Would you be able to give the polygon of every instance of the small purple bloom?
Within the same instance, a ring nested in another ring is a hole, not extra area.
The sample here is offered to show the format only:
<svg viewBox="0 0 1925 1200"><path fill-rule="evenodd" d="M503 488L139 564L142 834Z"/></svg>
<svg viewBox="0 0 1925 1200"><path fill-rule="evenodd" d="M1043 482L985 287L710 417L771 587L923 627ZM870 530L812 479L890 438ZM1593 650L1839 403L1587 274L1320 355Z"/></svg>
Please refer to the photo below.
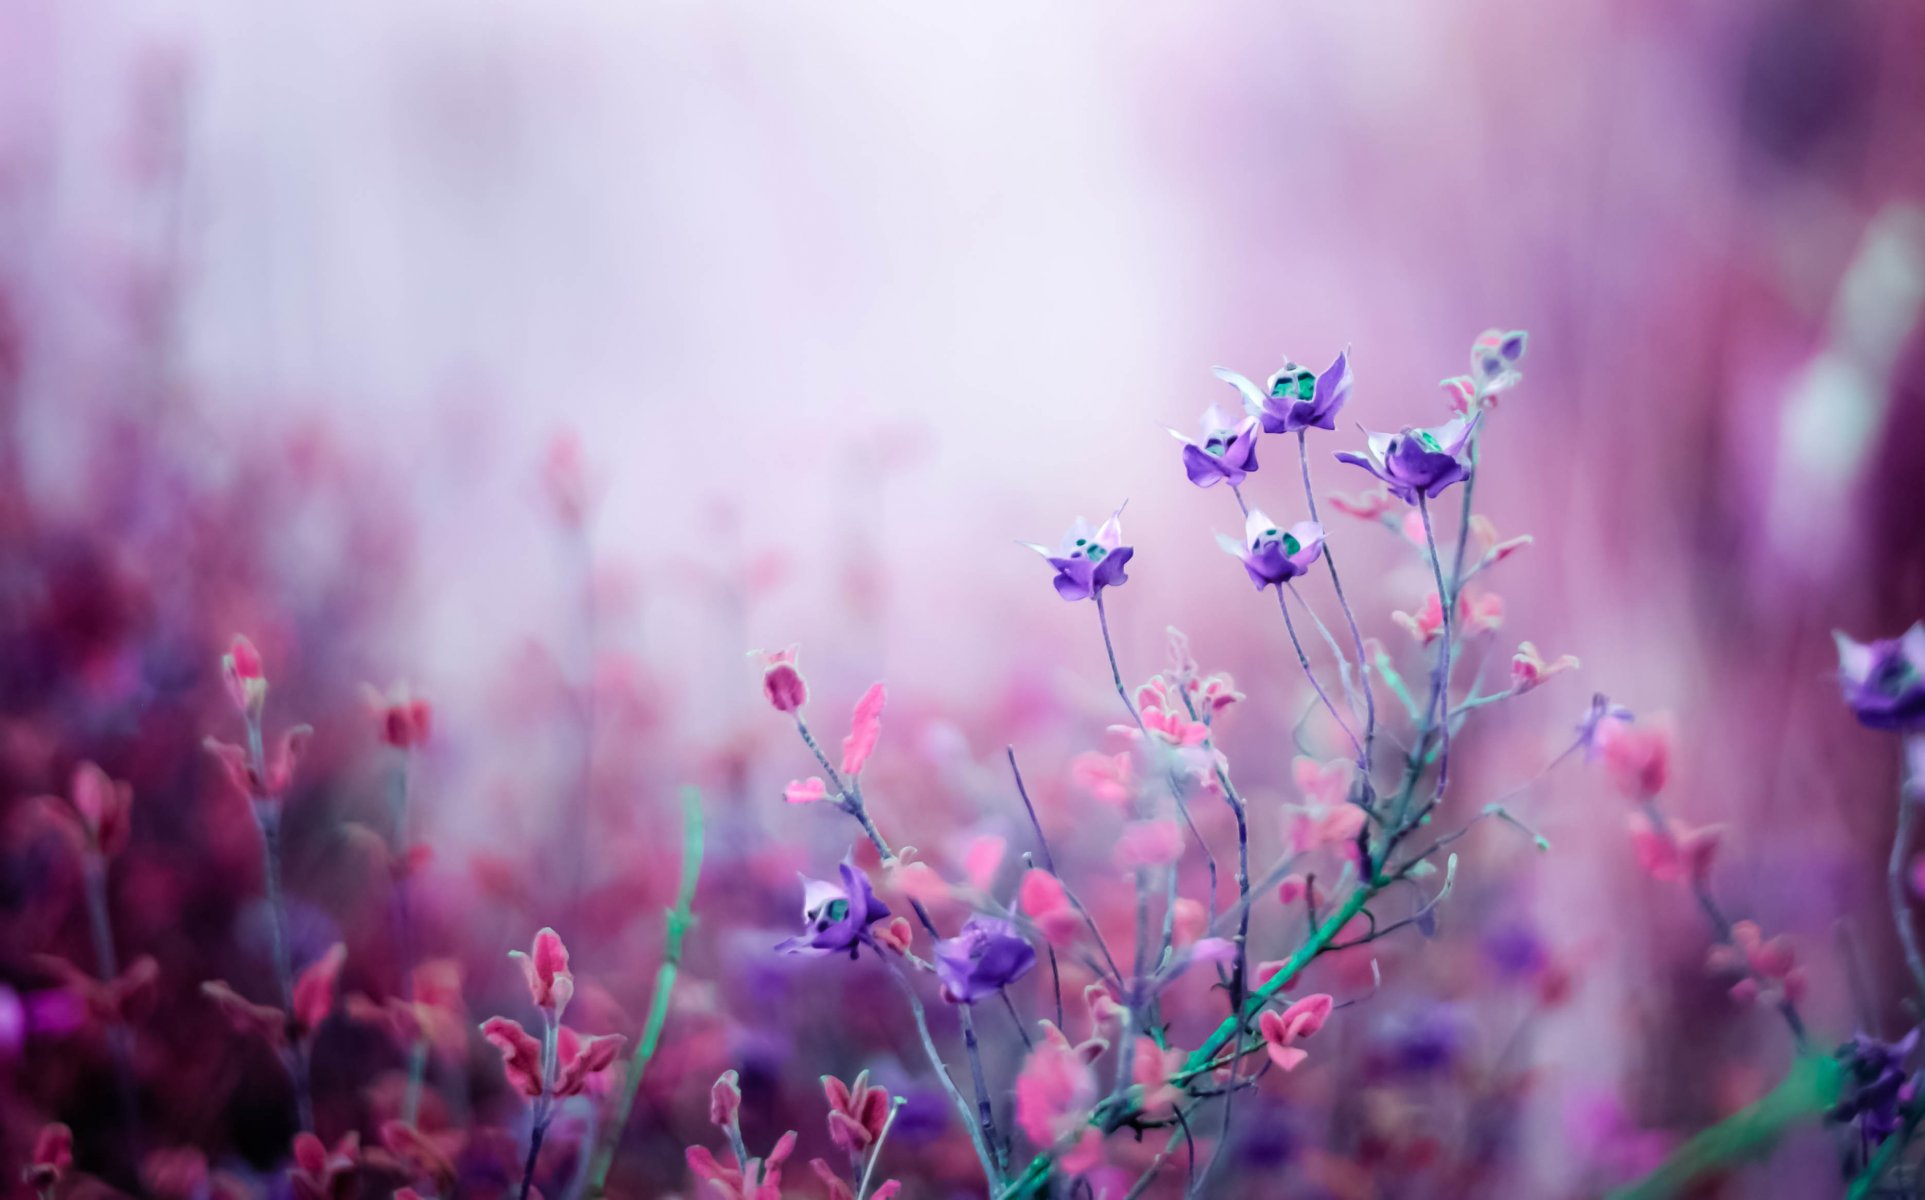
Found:
<svg viewBox="0 0 1925 1200"><path fill-rule="evenodd" d="M1840 675L1845 701L1863 725L1880 730L1925 730L1925 621L1917 622L1899 638L1860 644L1840 632L1833 633L1839 653Z"/></svg>
<svg viewBox="0 0 1925 1200"><path fill-rule="evenodd" d="M847 951L852 959L857 957L859 948L865 941L873 946L868 931L871 925L890 916L890 911L876 895L866 875L855 866L851 857L846 857L839 866L840 883L804 878L804 930L802 934L785 940L775 948L785 953L819 956Z"/></svg>
<svg viewBox="0 0 1925 1200"><path fill-rule="evenodd" d="M1006 921L977 915L965 923L959 936L936 942L934 954L945 997L952 1002L970 1004L994 994L1027 974L1036 962L1036 950Z"/></svg>
<svg viewBox="0 0 1925 1200"><path fill-rule="evenodd" d="M1286 582L1304 573L1323 553L1324 531L1318 523L1310 521L1300 522L1284 531L1258 509L1252 508L1247 514L1244 538L1241 543L1225 535L1218 534L1218 540L1223 549L1241 561L1257 590Z"/></svg>
<svg viewBox="0 0 1925 1200"><path fill-rule="evenodd" d="M1098 529L1092 530L1084 518L1078 517L1056 552L1035 543L1020 543L1042 555L1057 572L1053 582L1060 596L1067 601L1091 599L1104 587L1119 586L1127 582L1124 567L1133 555L1133 548L1122 543L1120 509Z"/></svg>
<svg viewBox="0 0 1925 1200"><path fill-rule="evenodd" d="M1261 391L1246 377L1222 367L1214 368L1215 375L1236 388L1242 396L1246 410L1260 421L1264 430L1271 433L1295 433L1313 427L1334 431L1336 416L1349 398L1353 382L1346 349L1321 375L1314 375L1307 369L1290 361L1269 378L1267 388Z"/></svg>
<svg viewBox="0 0 1925 1200"><path fill-rule="evenodd" d="M1902 1039L1890 1044L1860 1033L1838 1050L1838 1057L1847 1070L1847 1092L1830 1116L1841 1122L1857 1121L1866 1137L1874 1144L1880 1144L1900 1128L1900 1105L1911 1100L1918 1086L1915 1078L1906 1074L1905 1063L1919 1043L1920 1030L1916 1027Z"/></svg>
<svg viewBox="0 0 1925 1200"><path fill-rule="evenodd" d="M1527 349L1528 334L1522 330L1505 331L1491 328L1479 336L1473 344L1471 358L1472 373L1480 396L1489 395L1512 387L1521 380L1521 374L1517 369Z"/></svg>
<svg viewBox="0 0 1925 1200"><path fill-rule="evenodd" d="M1576 729L1578 739L1584 750L1586 761L1594 761L1600 750L1600 735L1603 728L1611 722L1632 722L1635 716L1627 707L1614 703L1605 693L1594 693L1590 706Z"/></svg>
<svg viewBox="0 0 1925 1200"><path fill-rule="evenodd" d="M1468 479L1469 469L1463 457L1477 422L1459 417L1441 426L1427 429L1407 428L1396 434L1367 431L1369 458L1349 452L1336 452L1336 458L1369 471L1406 503L1416 504L1419 494L1433 500L1451 485Z"/></svg>
<svg viewBox="0 0 1925 1200"><path fill-rule="evenodd" d="M1171 434L1184 443L1182 457L1188 479L1198 487L1208 487L1226 481L1235 487L1258 468L1255 451L1259 424L1256 416L1250 416L1232 425L1219 406L1211 405L1202 418L1202 441L1191 440L1172 428Z"/></svg>

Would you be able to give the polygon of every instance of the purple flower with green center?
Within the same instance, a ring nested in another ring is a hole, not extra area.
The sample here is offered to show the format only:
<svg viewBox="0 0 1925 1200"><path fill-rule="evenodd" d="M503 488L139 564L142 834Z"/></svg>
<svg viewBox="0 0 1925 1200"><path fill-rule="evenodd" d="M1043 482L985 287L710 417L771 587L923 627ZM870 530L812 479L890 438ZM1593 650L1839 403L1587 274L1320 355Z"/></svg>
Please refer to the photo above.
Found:
<svg viewBox="0 0 1925 1200"><path fill-rule="evenodd" d="M954 1003L972 1004L999 991L1023 977L1036 964L1036 953L1032 946L1018 934L1011 923L995 918L976 916L966 922L958 936L936 942L934 955L945 998Z"/></svg>
<svg viewBox="0 0 1925 1200"><path fill-rule="evenodd" d="M1133 555L1133 548L1122 543L1120 509L1099 528L1094 530L1079 516L1056 551L1035 543L1020 543L1042 555L1057 572L1053 582L1060 596L1068 602L1093 598L1102 588L1121 585L1128 582L1124 567Z"/></svg>
<svg viewBox="0 0 1925 1200"><path fill-rule="evenodd" d="M1286 582L1306 572L1323 553L1324 531L1318 523L1311 521L1299 522L1284 531L1259 510L1252 507L1247 514L1244 538L1241 542L1219 533L1218 540L1223 549L1240 560L1257 590Z"/></svg>
<svg viewBox="0 0 1925 1200"><path fill-rule="evenodd" d="M858 956L859 947L866 942L874 946L868 931L871 925L890 916L890 911L877 897L866 875L854 865L851 857L846 857L839 866L840 883L804 878L804 932L781 943L775 949L785 953L818 956L847 952L852 959Z"/></svg>
<svg viewBox="0 0 1925 1200"><path fill-rule="evenodd" d="M1188 479L1198 487L1210 487L1222 481L1236 486L1259 468L1255 452L1259 424L1257 416L1249 416L1233 425L1219 406L1211 405L1202 418L1202 441L1191 440L1173 428L1170 433L1184 443L1182 457Z"/></svg>
<svg viewBox="0 0 1925 1200"><path fill-rule="evenodd" d="M1897 639L1859 643L1840 632L1833 633L1839 653L1840 677L1845 700L1861 723L1873 729L1910 731L1925 729L1925 622L1918 622Z"/></svg>
<svg viewBox="0 0 1925 1200"><path fill-rule="evenodd" d="M1468 479L1469 469L1464 456L1477 422L1459 417L1439 427L1422 429L1408 427L1396 434L1367 431L1369 458L1349 452L1336 452L1336 459L1368 470L1406 503L1415 504L1420 496L1433 500L1451 485Z"/></svg>
<svg viewBox="0 0 1925 1200"><path fill-rule="evenodd" d="M1919 1042L1920 1032L1916 1027L1902 1039L1890 1044L1860 1033L1838 1050L1838 1058L1847 1071L1847 1092L1830 1116L1841 1122L1858 1121L1863 1132L1873 1144L1881 1143L1900 1128L1900 1106L1911 1101L1917 1090L1917 1081L1906 1073L1905 1063Z"/></svg>
<svg viewBox="0 0 1925 1200"><path fill-rule="evenodd" d="M1352 377L1346 348L1324 372L1318 375L1290 361L1269 378L1267 388L1260 390L1246 377L1222 367L1212 369L1217 376L1237 389L1248 412L1259 419L1264 430L1271 433L1296 433L1311 427L1334 430L1336 417L1348 399L1352 388Z"/></svg>

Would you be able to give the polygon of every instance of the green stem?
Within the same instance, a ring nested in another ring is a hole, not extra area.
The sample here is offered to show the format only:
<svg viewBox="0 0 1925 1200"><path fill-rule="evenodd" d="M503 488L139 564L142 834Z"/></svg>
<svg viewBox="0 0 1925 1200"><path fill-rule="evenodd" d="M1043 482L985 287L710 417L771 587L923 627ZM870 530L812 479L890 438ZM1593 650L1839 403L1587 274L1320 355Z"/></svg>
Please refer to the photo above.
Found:
<svg viewBox="0 0 1925 1200"><path fill-rule="evenodd" d="M648 1065L659 1046L680 964L685 934L693 922L692 907L703 856L704 826L700 792L689 787L682 792L683 828L682 872L675 905L667 915L664 955L657 974L650 1010L634 1054L614 1120L608 1123L599 1141L585 1194L591 1200L604 1196L606 1180Z"/></svg>

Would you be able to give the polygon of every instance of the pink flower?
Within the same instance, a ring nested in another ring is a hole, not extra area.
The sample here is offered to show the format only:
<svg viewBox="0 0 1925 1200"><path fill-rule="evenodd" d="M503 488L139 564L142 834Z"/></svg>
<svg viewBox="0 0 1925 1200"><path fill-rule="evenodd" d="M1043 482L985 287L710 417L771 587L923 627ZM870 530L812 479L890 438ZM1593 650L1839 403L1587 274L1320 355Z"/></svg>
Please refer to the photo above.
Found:
<svg viewBox="0 0 1925 1200"><path fill-rule="evenodd" d="M1208 930L1210 921L1209 913L1205 905L1199 901L1188 897L1180 897L1175 902L1172 913L1172 935L1174 944L1180 949L1198 942Z"/></svg>
<svg viewBox="0 0 1925 1200"><path fill-rule="evenodd" d="M1459 619L1462 635L1466 637L1497 630L1503 623L1504 605L1502 597L1492 591L1472 595L1468 594L1459 597Z"/></svg>
<svg viewBox="0 0 1925 1200"><path fill-rule="evenodd" d="M71 786L72 810L77 813L89 850L104 857L113 857L125 848L131 836L130 816L132 793L130 784L112 780L92 762L82 762L75 769Z"/></svg>
<svg viewBox="0 0 1925 1200"><path fill-rule="evenodd" d="M1017 1078L1015 1088L1016 1123L1037 1147L1050 1147L1084 1127L1089 1112L1098 1099L1099 1087L1096 1075L1084 1053L1073 1047L1059 1029L1044 1021L1042 1039L1029 1054Z"/></svg>
<svg viewBox="0 0 1925 1200"><path fill-rule="evenodd" d="M251 720L259 717L266 695L267 685L262 658L251 642L244 636L236 634L222 660L223 681L230 698L238 709Z"/></svg>
<svg viewBox="0 0 1925 1200"><path fill-rule="evenodd" d="M559 936L552 928L544 927L535 936L530 954L512 950L509 956L520 965L528 985L532 1001L536 1007L551 1010L559 1015L573 997L574 981L569 965L568 951Z"/></svg>
<svg viewBox="0 0 1925 1200"><path fill-rule="evenodd" d="M1553 662L1545 663L1533 643L1526 641L1521 644L1511 663L1512 691L1517 694L1528 692L1552 677L1565 671L1577 668L1580 664L1577 658L1568 654L1563 655Z"/></svg>
<svg viewBox="0 0 1925 1200"><path fill-rule="evenodd" d="M792 714L804 706L808 698L807 685L797 666L798 646L792 645L782 650L752 652L762 658L764 669L762 684L765 697L777 711Z"/></svg>
<svg viewBox="0 0 1925 1200"><path fill-rule="evenodd" d="M804 804L822 800L827 796L826 786L820 777L810 777L805 780L791 780L784 791L784 800L791 804Z"/></svg>
<svg viewBox="0 0 1925 1200"><path fill-rule="evenodd" d="M1140 867L1169 865L1181 859L1183 846L1181 829L1173 818L1131 821L1124 828L1116 844L1115 861L1119 867L1126 870Z"/></svg>
<svg viewBox="0 0 1925 1200"><path fill-rule="evenodd" d="M1199 712L1214 717L1245 698L1244 694L1236 690L1233 677L1226 672L1216 672L1205 678L1191 680L1188 686L1192 696L1192 703Z"/></svg>
<svg viewBox="0 0 1925 1200"><path fill-rule="evenodd" d="M1655 879L1665 882L1687 881L1699 885L1707 880L1718 849L1721 831L1717 827L1693 828L1674 818L1667 821L1661 832L1644 813L1631 813L1628 818L1634 852L1641 867Z"/></svg>
<svg viewBox="0 0 1925 1200"><path fill-rule="evenodd" d="M742 1100L738 1072L732 1069L722 1073L711 1087L709 1117L712 1124L725 1129L737 1123Z"/></svg>
<svg viewBox="0 0 1925 1200"><path fill-rule="evenodd" d="M1292 775L1298 789L1309 802L1328 806L1340 805L1347 801L1355 768L1350 760L1338 759L1320 763L1310 757L1299 755L1292 760Z"/></svg>
<svg viewBox="0 0 1925 1200"><path fill-rule="evenodd" d="M524 1097L533 1099L543 1095L542 1050L540 1042L526 1031L519 1023L509 1018L496 1016L485 1021L480 1028L484 1038L501 1052L505 1072L511 1085Z"/></svg>
<svg viewBox="0 0 1925 1200"><path fill-rule="evenodd" d="M1178 747L1192 747L1200 745L1209 738L1209 728L1202 723L1189 720L1187 716L1153 707L1142 709L1140 714L1145 728L1166 743Z"/></svg>
<svg viewBox="0 0 1925 1200"><path fill-rule="evenodd" d="M370 685L364 685L363 693L376 725L377 735L384 744L397 749L408 750L424 744L429 734L432 722L432 710L427 701L410 696L407 685L396 683L384 694Z"/></svg>
<svg viewBox="0 0 1925 1200"><path fill-rule="evenodd" d="M69 1126L59 1123L51 1123L41 1127L35 1138L29 1163L22 1173L22 1178L33 1190L48 1195L72 1166L73 1135Z"/></svg>
<svg viewBox="0 0 1925 1200"><path fill-rule="evenodd" d="M1334 1000L1330 995L1319 993L1295 1001L1280 1013L1267 1008L1259 1017L1259 1029L1271 1060L1283 1071L1292 1071L1307 1058L1307 1052L1293 1044L1299 1040L1310 1037L1320 1030L1334 1009Z"/></svg>
<svg viewBox="0 0 1925 1200"><path fill-rule="evenodd" d="M345 962L347 951L344 944L336 943L301 973L294 985L291 1017L296 1040L309 1035L318 1028L332 1010L336 997L339 977Z"/></svg>
<svg viewBox="0 0 1925 1200"><path fill-rule="evenodd" d="M1032 869L1025 873L1019 888L1019 906L1053 947L1062 948L1074 941L1081 922L1078 914L1074 910L1061 883L1051 873L1038 869Z"/></svg>
<svg viewBox="0 0 1925 1200"><path fill-rule="evenodd" d="M847 1154L859 1155L867 1151L881 1135L889 1114L889 1096L885 1088L868 1085L868 1074L865 1070L847 1085L833 1075L820 1078L829 1105L828 1126L832 1142Z"/></svg>
<svg viewBox="0 0 1925 1200"><path fill-rule="evenodd" d="M1285 842L1290 851L1297 854L1309 853L1325 847L1336 847L1346 852L1354 852L1356 839L1368 818L1361 807L1345 803L1334 804L1284 805L1284 812L1296 815L1286 826Z"/></svg>
<svg viewBox="0 0 1925 1200"><path fill-rule="evenodd" d="M797 1138L795 1131L789 1131L782 1136L764 1159L752 1159L746 1163L740 1162L731 1151L726 1163L720 1162L703 1146L690 1146L684 1152L690 1171L706 1182L718 1200L781 1200L781 1169L793 1151Z"/></svg>
<svg viewBox="0 0 1925 1200"><path fill-rule="evenodd" d="M1713 946L1707 955L1707 966L1715 972L1727 974L1741 973L1745 976L1731 987L1731 996L1740 1002L1763 1001L1770 1003L1800 1000L1805 989L1806 978L1787 939L1781 935L1767 941L1756 922L1745 920L1733 924L1729 943Z"/></svg>
<svg viewBox="0 0 1925 1200"><path fill-rule="evenodd" d="M1621 720L1610 720L1597 725L1595 742L1609 778L1620 793L1633 800L1645 800L1660 793L1667 784L1672 741L1669 727L1661 721L1639 725Z"/></svg>
<svg viewBox="0 0 1925 1200"><path fill-rule="evenodd" d="M557 1030L557 1072L553 1092L554 1096L565 1097L583 1093L592 1080L610 1067L625 1044L626 1038L622 1035L601 1035L585 1036L566 1026L559 1026Z"/></svg>
<svg viewBox="0 0 1925 1200"><path fill-rule="evenodd" d="M1070 766L1071 779L1098 801L1118 807L1125 807L1129 804L1134 788L1133 770L1130 753L1107 755L1096 752L1085 752L1073 759Z"/></svg>
<svg viewBox="0 0 1925 1200"><path fill-rule="evenodd" d="M1287 876L1279 883L1277 894L1280 903L1287 907L1305 900L1321 908L1326 900L1326 892L1301 873L1294 873Z"/></svg>
<svg viewBox="0 0 1925 1200"><path fill-rule="evenodd" d="M963 868L971 886L978 891L987 892L993 883L1007 852L1007 839L992 834L979 836L970 840L963 853Z"/></svg>
<svg viewBox="0 0 1925 1200"><path fill-rule="evenodd" d="M1149 1120L1165 1119L1170 1116L1183 1095L1182 1089L1169 1081L1183 1070L1188 1055L1177 1047L1159 1048L1154 1040L1147 1036L1139 1036L1132 1064L1132 1081L1144 1090L1139 1102L1142 1115Z"/></svg>
<svg viewBox="0 0 1925 1200"><path fill-rule="evenodd" d="M1288 960L1268 960L1256 964L1252 970L1253 986L1260 989L1266 986L1289 965ZM1294 981L1295 973L1280 986L1287 987Z"/></svg>
<svg viewBox="0 0 1925 1200"><path fill-rule="evenodd" d="M842 773L852 777L858 775L875 749L879 737L880 719L886 699L886 691L883 684L879 682L870 687L858 701L853 711L851 732L843 741Z"/></svg>
<svg viewBox="0 0 1925 1200"><path fill-rule="evenodd" d="M289 1175L294 1193L299 1200L335 1200L352 1194L352 1176L360 1157L359 1133L349 1131L331 1151L314 1133L302 1132L295 1136L292 1147L294 1166Z"/></svg>
<svg viewBox="0 0 1925 1200"><path fill-rule="evenodd" d="M1386 487L1378 487L1364 492L1354 497L1340 492L1330 494L1329 503L1340 512L1359 519L1374 521L1381 521L1398 506Z"/></svg>

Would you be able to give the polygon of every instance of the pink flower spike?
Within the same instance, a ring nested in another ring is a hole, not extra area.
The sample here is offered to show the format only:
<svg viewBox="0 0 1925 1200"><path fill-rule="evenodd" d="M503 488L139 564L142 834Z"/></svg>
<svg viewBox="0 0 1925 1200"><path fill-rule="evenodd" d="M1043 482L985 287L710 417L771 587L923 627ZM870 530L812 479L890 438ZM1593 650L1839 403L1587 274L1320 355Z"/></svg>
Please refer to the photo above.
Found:
<svg viewBox="0 0 1925 1200"><path fill-rule="evenodd" d="M727 1129L738 1121L742 1099L739 1083L739 1073L731 1069L719 1076L711 1088L709 1115L710 1122L719 1128Z"/></svg>
<svg viewBox="0 0 1925 1200"><path fill-rule="evenodd" d="M71 787L73 804L79 813L93 851L105 857L113 857L126 847L131 833L130 816L132 793L130 784L112 780L97 765L83 761L76 767Z"/></svg>
<svg viewBox="0 0 1925 1200"><path fill-rule="evenodd" d="M818 777L811 777L805 780L791 780L784 791L784 800L790 804L803 804L817 802L826 798L827 790L823 780Z"/></svg>
<svg viewBox="0 0 1925 1200"><path fill-rule="evenodd" d="M509 952L521 967L529 987L532 1002L538 1007L555 1011L559 1015L573 997L574 986L567 948L553 928L544 927L535 936L530 953Z"/></svg>
<svg viewBox="0 0 1925 1200"><path fill-rule="evenodd" d="M1693 828L1674 818L1669 820L1661 833L1643 813L1632 813L1628 819L1634 851L1641 867L1654 878L1662 882L1690 882L1699 885L1707 880L1718 849L1721 831L1715 827Z"/></svg>
<svg viewBox="0 0 1925 1200"><path fill-rule="evenodd" d="M1635 725L1626 721L1607 721L1597 727L1596 740L1607 774L1620 793L1633 800L1645 800L1660 793L1667 783L1672 739L1667 725L1660 721Z"/></svg>
<svg viewBox="0 0 1925 1200"><path fill-rule="evenodd" d="M580 1094L587 1090L590 1081L610 1067L626 1042L624 1035L600 1035L583 1037L565 1026L558 1029L557 1050L558 1069L554 1091L555 1096L565 1097Z"/></svg>
<svg viewBox="0 0 1925 1200"><path fill-rule="evenodd" d="M876 747L879 736L881 716L886 699L885 686L879 682L870 687L857 702L853 712L851 733L843 740L842 772L852 777L859 774Z"/></svg>
<svg viewBox="0 0 1925 1200"><path fill-rule="evenodd" d="M1115 852L1116 865L1125 870L1141 867L1170 865L1181 859L1183 846L1181 829L1174 819L1162 818L1129 822L1124 828L1118 840Z"/></svg>

